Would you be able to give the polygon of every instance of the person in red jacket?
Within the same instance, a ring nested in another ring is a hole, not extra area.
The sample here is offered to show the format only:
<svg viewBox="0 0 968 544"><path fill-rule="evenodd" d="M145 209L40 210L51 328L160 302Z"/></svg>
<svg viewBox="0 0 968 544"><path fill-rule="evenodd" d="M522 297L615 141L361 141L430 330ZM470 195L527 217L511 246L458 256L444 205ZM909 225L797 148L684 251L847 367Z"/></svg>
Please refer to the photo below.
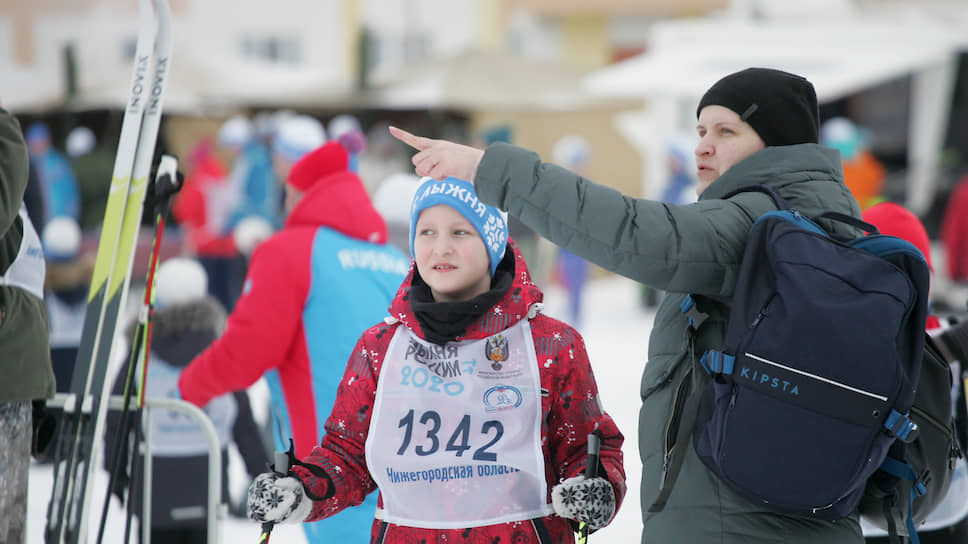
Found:
<svg viewBox="0 0 968 544"><path fill-rule="evenodd" d="M353 505L379 488L379 505L371 529L371 543L447 542L536 544L574 542L575 521L585 522L593 530L608 525L627 491L621 449L624 437L599 401L597 387L582 338L571 326L541 314L542 292L532 281L518 246L508 238L506 218L499 210L478 201L469 182L448 178L442 181L428 180L418 188L411 209L411 253L415 262L392 304L388 318L364 332L350 358L322 442L308 455L297 458L287 474L263 473L253 481L248 494L249 517L256 521L295 522L323 519ZM588 434L597 433L602 443L595 477L585 477Z"/></svg>
<svg viewBox="0 0 968 544"><path fill-rule="evenodd" d="M945 252L947 273L951 280L960 283L968 283L968 175L965 175L957 184L949 199L944 213L940 236Z"/></svg>
<svg viewBox="0 0 968 544"><path fill-rule="evenodd" d="M240 282L236 275L238 251L231 235L226 233L226 225L232 200L230 196L232 190L227 178L227 173L215 155L213 148L214 144L210 139L202 139L188 154L188 172L183 187L175 198L172 211L175 218L185 230L188 253L196 257L210 279L209 292L227 311L231 311L238 295L237 287Z"/></svg>
<svg viewBox="0 0 968 544"><path fill-rule="evenodd" d="M339 142L328 142L299 159L290 170L286 185L287 218L282 229L256 247L251 257L242 293L221 336L188 364L181 373L177 384L182 398L200 407L224 393L246 389L264 375L268 383L276 449L285 450L292 436L296 454L305 457L319 441L323 423L331 412L342 372L359 335L384 314L407 270L410 262L388 242L385 222L375 210L359 177L348 169L348 153ZM362 542L366 537L366 527L376 507L375 499L363 508L349 510L325 523L304 525L309 542Z"/></svg>

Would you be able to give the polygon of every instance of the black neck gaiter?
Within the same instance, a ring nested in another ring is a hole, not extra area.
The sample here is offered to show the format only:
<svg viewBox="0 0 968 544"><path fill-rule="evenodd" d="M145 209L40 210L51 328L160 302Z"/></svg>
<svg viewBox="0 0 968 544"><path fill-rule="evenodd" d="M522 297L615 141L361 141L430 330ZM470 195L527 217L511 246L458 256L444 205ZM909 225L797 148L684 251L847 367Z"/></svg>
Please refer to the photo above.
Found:
<svg viewBox="0 0 968 544"><path fill-rule="evenodd" d="M443 345L464 333L468 327L479 319L487 311L504 297L513 283L514 273L514 258L510 249L498 266L492 279L490 290L470 300L451 302L438 302L434 300L430 288L415 269L409 294L411 307L426 339L434 344Z"/></svg>

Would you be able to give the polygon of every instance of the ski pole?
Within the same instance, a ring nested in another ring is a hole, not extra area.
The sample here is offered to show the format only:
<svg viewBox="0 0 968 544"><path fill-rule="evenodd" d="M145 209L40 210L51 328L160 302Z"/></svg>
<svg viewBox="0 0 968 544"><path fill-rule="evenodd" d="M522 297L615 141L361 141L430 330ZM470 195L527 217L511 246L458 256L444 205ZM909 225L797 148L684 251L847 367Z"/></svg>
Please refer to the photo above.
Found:
<svg viewBox="0 0 968 544"><path fill-rule="evenodd" d="M272 469L275 473L283 476L287 476L294 454L294 444L290 437L290 448L288 452L282 452L278 451L274 452L274 461ZM261 524L261 532L259 544L269 544L271 532L276 522L268 521Z"/></svg>
<svg viewBox="0 0 968 544"><path fill-rule="evenodd" d="M103 540L111 494L122 467L123 451L130 433L131 420L130 401L135 395L135 371L140 360L142 367L142 371L136 411L134 415L135 437L131 463L127 464L131 472L127 505L126 540L130 531L131 505L130 494L134 484L135 460L140 439L141 412L143 408L146 371L151 343L151 319L153 315L154 293L154 275L157 269L160 249L167 215L172 197L182 187L177 171L177 161L173 156L163 155L159 164L156 176L147 191L156 215L155 220L155 234L147 274L144 298L130 352L123 392L123 404L121 409L119 426L120 432L110 459L112 460L108 487L102 509L97 540L100 544Z"/></svg>
<svg viewBox="0 0 968 544"><path fill-rule="evenodd" d="M174 195L181 189L183 181L177 170L177 159L170 155L162 155L154 182L149 188L147 199L151 204L155 215L155 232L146 280L146 284L142 308L139 317L140 340L139 352L135 358L141 362L141 387L136 390L138 398L134 415L134 446L130 453L130 462L132 477L129 481L129 499L127 505L124 544L128 544L131 533L134 501L130 500L136 488L137 480L133 477L140 469L145 476L141 479L142 491L150 488L150 470L144 470L139 465L143 457L139 455L142 442L144 401L147 384L147 369L150 359L156 283L155 276L158 268L160 251L167 218ZM150 507L146 507L143 512L141 522L144 543L150 539L151 516ZM142 506L149 504L146 496Z"/></svg>
<svg viewBox="0 0 968 544"><path fill-rule="evenodd" d="M600 443L600 437L595 433L589 433L587 440L587 460L584 474L587 480L597 477L599 463ZM576 544L587 544L589 529L587 523L580 521L579 528L579 537Z"/></svg>

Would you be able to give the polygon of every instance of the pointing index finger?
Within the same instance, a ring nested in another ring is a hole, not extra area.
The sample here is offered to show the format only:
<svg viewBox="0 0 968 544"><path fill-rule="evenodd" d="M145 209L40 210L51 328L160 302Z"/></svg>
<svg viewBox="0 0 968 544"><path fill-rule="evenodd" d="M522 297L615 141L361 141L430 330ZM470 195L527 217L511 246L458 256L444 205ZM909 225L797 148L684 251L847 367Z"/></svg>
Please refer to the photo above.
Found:
<svg viewBox="0 0 968 544"><path fill-rule="evenodd" d="M429 138L417 136L411 133L393 126L389 126L390 133L396 138L406 144L420 151L424 150L431 146L433 140Z"/></svg>

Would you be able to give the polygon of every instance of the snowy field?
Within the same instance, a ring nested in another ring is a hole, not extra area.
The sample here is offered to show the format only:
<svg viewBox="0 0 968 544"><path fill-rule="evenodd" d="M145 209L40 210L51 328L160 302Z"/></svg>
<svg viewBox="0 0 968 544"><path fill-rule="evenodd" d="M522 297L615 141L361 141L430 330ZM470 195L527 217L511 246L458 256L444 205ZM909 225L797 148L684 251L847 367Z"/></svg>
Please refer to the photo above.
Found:
<svg viewBox="0 0 968 544"><path fill-rule="evenodd" d="M592 280L586 288L582 322L578 328L584 338L600 389L605 408L616 421L626 438L624 450L629 492L616 518L610 526L596 533L590 540L613 543L634 543L640 540L641 524L638 489L641 469L638 458L637 443L638 392L652 320L655 313L641 309L638 284L622 278L611 276ZM35 465L31 468L28 507L28 544L42 544L47 505L53 481L51 465ZM220 543L258 542L260 525L247 520L226 516L220 524ZM112 499L107 525L105 543L123 542L124 514L116 499ZM107 483L107 474L101 471L94 482L90 542L95 542L100 511ZM272 534L272 542L276 544L305 544L305 538L299 526L284 525L276 527ZM565 300L560 290L552 288L546 291L545 314L566 320ZM248 484L241 475L232 482L234 490L240 491ZM254 399L265 391L257 387L253 391ZM138 542L133 535L131 542Z"/></svg>

